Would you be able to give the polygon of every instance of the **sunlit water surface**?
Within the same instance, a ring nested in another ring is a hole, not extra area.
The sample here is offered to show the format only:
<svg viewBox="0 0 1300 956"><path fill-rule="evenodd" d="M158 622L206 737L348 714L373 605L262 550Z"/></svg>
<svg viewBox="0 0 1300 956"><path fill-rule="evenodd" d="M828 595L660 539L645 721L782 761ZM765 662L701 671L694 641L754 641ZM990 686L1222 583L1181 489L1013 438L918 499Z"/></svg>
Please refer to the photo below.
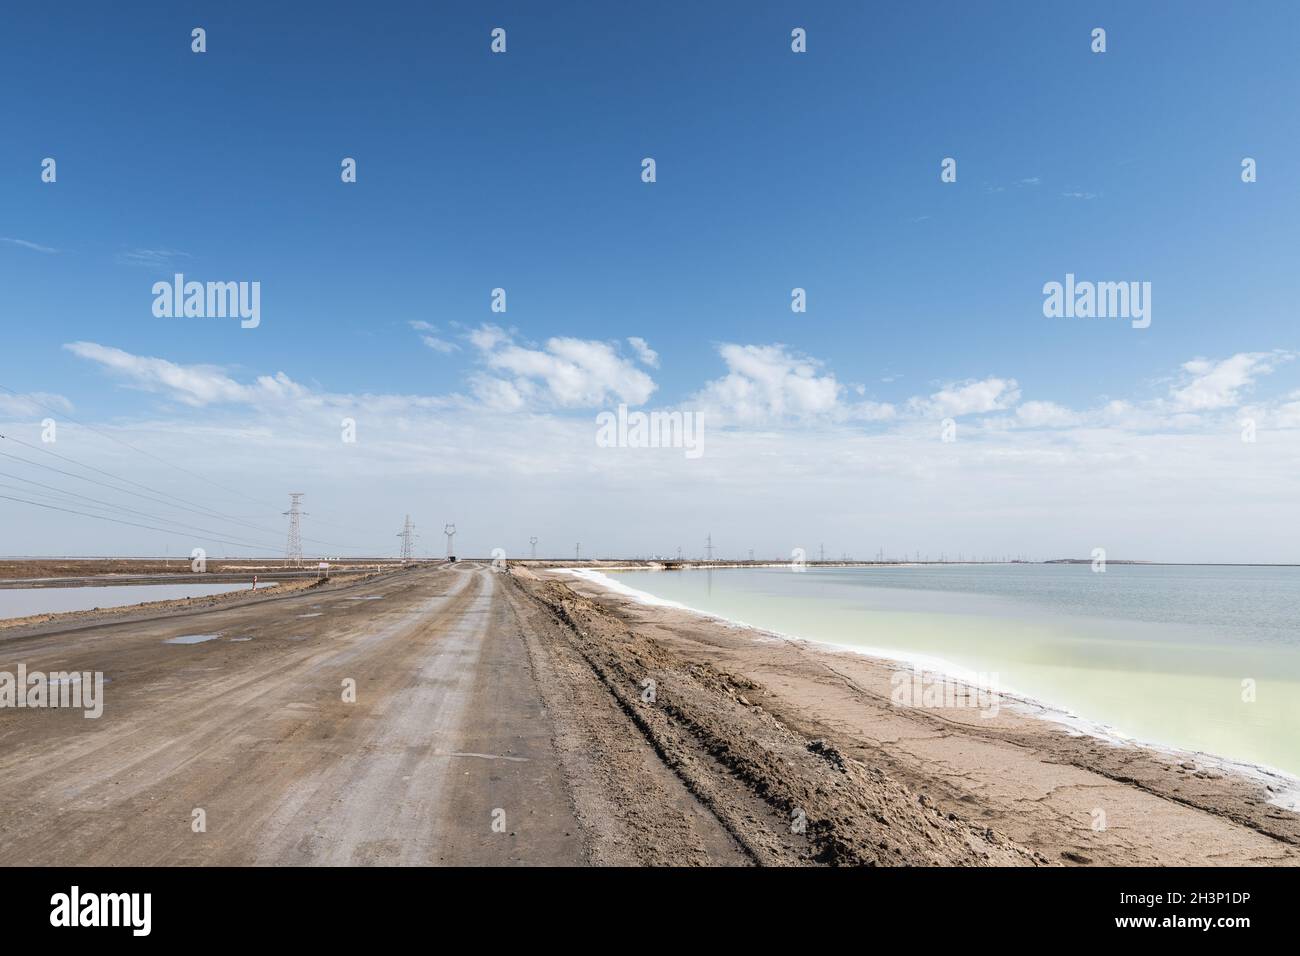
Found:
<svg viewBox="0 0 1300 956"><path fill-rule="evenodd" d="M790 570L782 568L610 572L613 581L657 598L766 630L922 664L937 670L992 675L1003 693L1022 695L1079 718L1075 725L1180 750L1199 751L1300 776L1300 568L1208 567L1110 565L1103 574L1083 565L964 565Z"/></svg>
<svg viewBox="0 0 1300 956"><path fill-rule="evenodd" d="M127 606L139 603L206 596L240 590L250 590L249 583L217 584L110 585L104 586L0 589L0 619L23 617L31 615ZM275 585L271 582L258 585L259 589Z"/></svg>

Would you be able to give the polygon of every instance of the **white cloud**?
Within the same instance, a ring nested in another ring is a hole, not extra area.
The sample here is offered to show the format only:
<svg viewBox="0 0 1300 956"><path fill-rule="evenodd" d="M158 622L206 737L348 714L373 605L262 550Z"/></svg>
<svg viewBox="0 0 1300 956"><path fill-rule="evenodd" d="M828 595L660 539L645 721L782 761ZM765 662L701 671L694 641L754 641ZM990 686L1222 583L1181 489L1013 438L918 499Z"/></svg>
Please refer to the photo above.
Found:
<svg viewBox="0 0 1300 956"><path fill-rule="evenodd" d="M470 334L471 342L480 349L483 363L498 375L480 374L474 386L479 397L492 396L563 408L589 408L604 405L614 400L632 405L644 404L657 388L655 382L607 342L566 337L550 337L541 349L529 348L515 344L511 334L495 326L484 325Z"/></svg>
<svg viewBox="0 0 1300 956"><path fill-rule="evenodd" d="M925 399L914 398L909 401L909 407L916 413L931 417L956 417L972 414L980 414L1007 409L1018 402L1021 394L1017 382L1013 379L990 377L980 380L969 380L949 384Z"/></svg>
<svg viewBox="0 0 1300 956"><path fill-rule="evenodd" d="M1047 427L1065 427L1081 423L1082 415L1060 405L1049 401L1027 401L1016 408L1016 416L1020 423L1030 428Z"/></svg>
<svg viewBox="0 0 1300 956"><path fill-rule="evenodd" d="M485 352L490 352L500 345L509 341L511 336L504 330L497 326L489 324L485 324L470 332L469 339L474 346Z"/></svg>
<svg viewBox="0 0 1300 956"><path fill-rule="evenodd" d="M424 345L433 350L445 354L449 354L460 350L458 345L432 335L422 335L421 340Z"/></svg>
<svg viewBox="0 0 1300 956"><path fill-rule="evenodd" d="M517 346L508 332L479 330L518 372L484 362L472 400L456 396L340 395L305 387L282 374L243 379L230 370L138 356L94 343L73 343L67 348L130 384L180 402L152 419L100 427L234 488L256 475L259 498L270 498L265 521L278 532L281 491L308 492L307 535L332 539L316 522L358 525L377 536L356 544L389 549L406 510L425 525L458 520L468 554L487 554L495 546L526 554L529 534L542 537L541 554L568 554L579 539L585 554L671 553L711 530L724 554L784 554L825 541L829 552L875 553L876 547L1057 556L1081 556L1101 541L1113 556L1186 560L1284 560L1287 545L1275 530L1300 518L1300 476L1294 468L1294 435L1272 436L1264 428L1300 427L1300 393L1293 384L1275 401L1259 401L1260 440L1252 445L1238 440L1240 409L1187 412L1167 398L1139 402L1105 398L1098 407L1081 412L1041 397L1017 404L1019 388L1009 377L960 382L909 402L904 412L1003 410L959 429L956 443L942 443L935 423L862 402L821 363L777 345L723 347L726 374L700 392L731 412L750 415L749 427L717 428L707 410L707 452L701 460L594 446L592 416L530 411L557 405L548 373L566 363L582 369L589 350L617 352L608 344L553 339L540 349ZM159 553L166 542L175 552L194 543L106 525L98 538L85 520L28 514L12 502L0 508L12 550L31 550L54 535L93 550ZM155 486L166 477L151 460L107 442L82 460ZM341 410L360 411L358 444L339 442ZM1193 361L1184 389L1230 360ZM886 419L877 429L855 427L857 419Z"/></svg>
<svg viewBox="0 0 1300 956"><path fill-rule="evenodd" d="M30 241L16 238L0 237L0 241L43 253L50 254L58 253L56 249Z"/></svg>
<svg viewBox="0 0 1300 956"><path fill-rule="evenodd" d="M73 407L72 402L62 395L42 392L22 393L10 393L0 392L0 415L12 416L16 418L34 417L48 414L52 411L72 412Z"/></svg>
<svg viewBox="0 0 1300 956"><path fill-rule="evenodd" d="M710 416L725 422L756 424L774 423L787 418L804 419L835 414L841 411L840 396L843 388L832 373L820 374L822 362L792 352L782 345L749 345L725 344L719 347L719 353L728 367L728 375L707 384L691 403L702 406Z"/></svg>
<svg viewBox="0 0 1300 956"><path fill-rule="evenodd" d="M196 407L219 403L240 403L249 404L264 400L280 400L305 397L308 391L281 372L273 376L260 376L253 385L240 384L217 367L205 365L180 365L164 359L134 355L119 349L79 340L63 347L78 356L95 362L126 379L133 386L149 391L163 392L187 405Z"/></svg>
<svg viewBox="0 0 1300 956"><path fill-rule="evenodd" d="M421 333L420 338L423 344L428 348L442 354L449 354L459 351L460 347L454 343L433 334L439 332L438 327L424 320L412 320L407 323L414 330Z"/></svg>
<svg viewBox="0 0 1300 956"><path fill-rule="evenodd" d="M226 405L240 405L274 409L277 414L328 412L332 414L360 412L397 416L469 407L468 401L460 395L430 396L394 394L357 394L325 392L296 382L283 372L258 376L249 384L238 382L222 368L209 365L184 365L159 358L139 356L111 347L89 342L75 342L64 345L65 349L80 357L94 362L123 379L129 387L159 394L193 408Z"/></svg>
<svg viewBox="0 0 1300 956"><path fill-rule="evenodd" d="M181 251L168 249L132 249L118 253L117 260L120 264L133 265L154 268L171 267L179 260L192 258L189 254Z"/></svg>
<svg viewBox="0 0 1300 956"><path fill-rule="evenodd" d="M1242 392L1250 389L1258 377L1271 373L1280 362L1287 361L1294 357L1293 353L1274 352L1239 353L1227 359L1215 362L1200 358L1185 362L1182 368L1189 380L1184 384L1171 389L1171 399L1175 408L1190 411L1202 411L1234 407L1240 404Z"/></svg>
<svg viewBox="0 0 1300 956"><path fill-rule="evenodd" d="M639 360L644 364L650 367L657 368L659 365L659 358L658 353L649 347L645 339L633 336L627 340L637 354Z"/></svg>

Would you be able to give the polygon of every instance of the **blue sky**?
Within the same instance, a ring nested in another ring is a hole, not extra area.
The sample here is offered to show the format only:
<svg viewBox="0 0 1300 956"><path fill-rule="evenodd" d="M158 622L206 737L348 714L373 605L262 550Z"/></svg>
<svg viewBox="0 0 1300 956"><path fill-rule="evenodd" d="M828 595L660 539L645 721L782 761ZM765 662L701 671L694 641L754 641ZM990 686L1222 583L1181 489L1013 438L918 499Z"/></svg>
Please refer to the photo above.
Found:
<svg viewBox="0 0 1300 956"><path fill-rule="evenodd" d="M1294 116L1300 7L1266 2L1238 11L1207 3L726 3L616 8L601 3L429 4L311 5L153 3L14 8L0 42L0 123L0 277L5 337L0 382L19 393L60 396L77 417L148 443L147 425L250 427L266 402L197 400L153 373L64 348L78 341L249 382L279 373L315 394L475 398L484 376L528 376L467 337L488 322L508 331L521 350L548 356L551 337L607 343L655 382L650 406L692 407L734 368L720 348L781 345L855 400L913 410L960 383L1014 380L1017 396L970 414L1014 414L1017 403L1040 401L1082 412L1116 401L1166 404L1144 428L1187 430L1186 412L1236 414L1241 402L1273 400L1275 413L1300 384L1291 357L1300 280L1295 261L1300 146ZM150 285L178 270L195 280L260 280L263 323L253 331L224 320L154 318ZM1041 285L1065 276L1153 283L1152 324L1043 318ZM1172 391L1197 385L1193 359L1215 365L1240 355L1274 356L1238 363L1225 400L1179 405ZM545 382L523 412L574 424L619 400L617 388L595 402L559 401ZM762 427L819 431L818 408ZM705 497L694 520L746 521ZM609 548L655 549L632 525ZM836 421L855 438L902 426ZM941 548L943 534L898 527L893 533ZM659 360L638 364L627 338L645 339ZM507 54L489 53L489 30L507 29ZM491 288L507 289L508 313L488 311ZM358 160L358 183L340 183L342 157ZM39 161L57 158L58 183L41 183ZM208 53L190 52L192 27L207 28ZM940 160L957 158L958 182L940 183ZM807 29L808 53L790 52L790 29ZM807 289L808 312L790 312L790 289ZM1259 182L1241 183L1240 161L1257 159ZM1107 29L1107 52L1091 53L1089 32ZM656 158L658 182L640 181L644 156ZM586 466L548 464L576 481ZM225 481L244 473L224 455ZM1155 525L1135 548L1161 539Z"/></svg>

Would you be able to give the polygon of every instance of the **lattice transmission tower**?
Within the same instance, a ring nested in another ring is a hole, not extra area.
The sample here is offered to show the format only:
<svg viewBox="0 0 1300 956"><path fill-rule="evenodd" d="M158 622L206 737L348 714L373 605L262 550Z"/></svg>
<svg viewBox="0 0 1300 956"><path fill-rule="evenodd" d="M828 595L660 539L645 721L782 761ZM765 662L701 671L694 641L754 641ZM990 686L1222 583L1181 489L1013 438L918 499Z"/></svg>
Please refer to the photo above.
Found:
<svg viewBox="0 0 1300 956"><path fill-rule="evenodd" d="M401 557L402 563L407 563L413 560L415 542L418 537L415 533L415 527L412 523L408 513L405 518L403 529L397 536L402 540Z"/></svg>
<svg viewBox="0 0 1300 956"><path fill-rule="evenodd" d="M289 521L286 552L286 564L292 563L295 567L300 567L302 563L302 544L300 524L300 518L308 513L301 511L301 499L305 493L291 493L291 508L283 514L289 517Z"/></svg>

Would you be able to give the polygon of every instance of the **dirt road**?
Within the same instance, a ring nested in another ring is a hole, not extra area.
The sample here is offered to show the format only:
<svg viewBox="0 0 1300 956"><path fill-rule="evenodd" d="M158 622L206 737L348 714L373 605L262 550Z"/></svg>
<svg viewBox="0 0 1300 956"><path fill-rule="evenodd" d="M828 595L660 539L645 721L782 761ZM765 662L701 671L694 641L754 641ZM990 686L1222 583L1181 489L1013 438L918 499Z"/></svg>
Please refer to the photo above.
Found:
<svg viewBox="0 0 1300 956"><path fill-rule="evenodd" d="M0 640L0 671L103 671L105 714L95 721L77 711L0 709L0 859L9 864L271 864L578 863L587 859L517 621L497 575L479 566L423 569L239 607ZM179 636L211 634L218 638L193 644L164 643ZM348 681L355 683L355 704L344 700Z"/></svg>

